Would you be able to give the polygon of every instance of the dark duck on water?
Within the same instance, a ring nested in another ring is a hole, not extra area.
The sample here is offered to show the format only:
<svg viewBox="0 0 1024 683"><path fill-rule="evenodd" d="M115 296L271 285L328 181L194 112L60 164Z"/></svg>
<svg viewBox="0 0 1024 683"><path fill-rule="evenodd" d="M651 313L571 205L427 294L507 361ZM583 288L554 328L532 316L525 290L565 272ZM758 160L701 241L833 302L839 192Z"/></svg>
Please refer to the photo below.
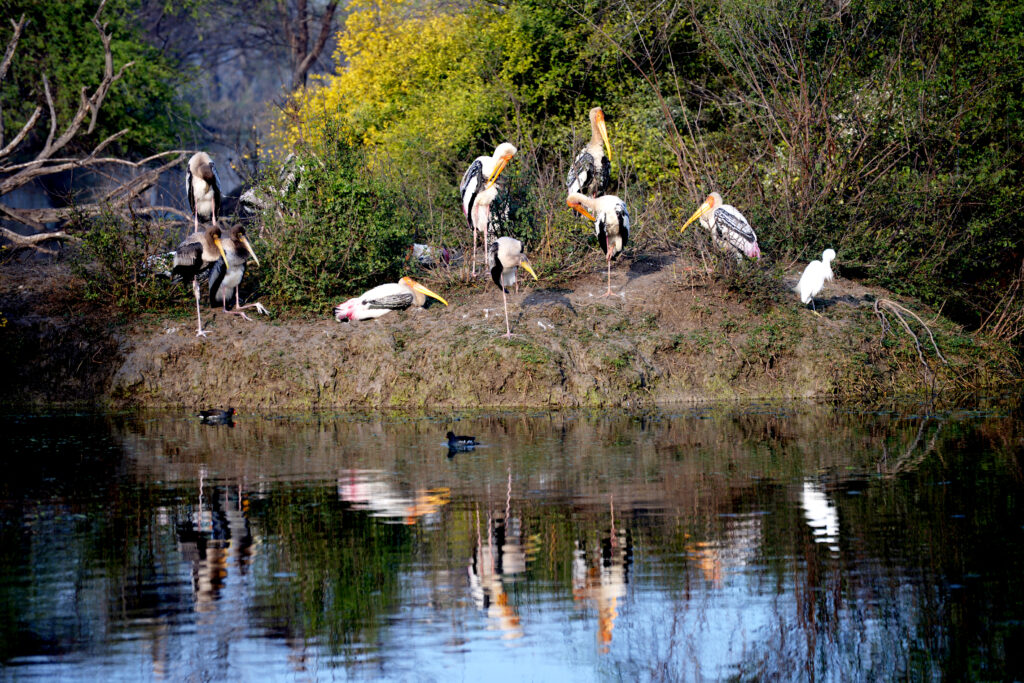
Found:
<svg viewBox="0 0 1024 683"><path fill-rule="evenodd" d="M213 409L203 410L198 413L201 422L207 424L212 424L216 425L223 424L228 425L232 424L234 412L234 408L230 407L225 410L221 409Z"/></svg>

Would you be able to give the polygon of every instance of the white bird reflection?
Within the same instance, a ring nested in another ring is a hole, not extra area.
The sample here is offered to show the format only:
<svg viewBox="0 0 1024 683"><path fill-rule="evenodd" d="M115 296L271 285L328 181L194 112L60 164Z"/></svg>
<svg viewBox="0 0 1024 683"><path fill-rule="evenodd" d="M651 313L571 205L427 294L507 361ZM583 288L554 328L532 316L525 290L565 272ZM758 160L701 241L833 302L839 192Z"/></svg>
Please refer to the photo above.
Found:
<svg viewBox="0 0 1024 683"><path fill-rule="evenodd" d="M827 544L831 552L838 553L839 521L836 507L829 501L822 487L806 480L803 485L801 496L801 503L807 523L812 529L815 542Z"/></svg>
<svg viewBox="0 0 1024 683"><path fill-rule="evenodd" d="M428 489L418 489L414 496L401 494L391 482L387 480L385 473L371 470L348 470L339 472L336 483L338 495L341 500L352 504L354 509L370 512L372 516L401 522L410 526L422 520L433 523L438 522L440 509L450 501L450 490L446 488Z"/></svg>
<svg viewBox="0 0 1024 683"><path fill-rule="evenodd" d="M573 596L576 601L592 602L598 610L598 643L601 653L607 653L612 639L615 621L618 616L618 600L626 597L629 569L632 553L631 543L625 529L617 529L615 524L614 507L610 501L611 527L607 539L602 539L601 548L590 554L577 540L573 554L572 574Z"/></svg>

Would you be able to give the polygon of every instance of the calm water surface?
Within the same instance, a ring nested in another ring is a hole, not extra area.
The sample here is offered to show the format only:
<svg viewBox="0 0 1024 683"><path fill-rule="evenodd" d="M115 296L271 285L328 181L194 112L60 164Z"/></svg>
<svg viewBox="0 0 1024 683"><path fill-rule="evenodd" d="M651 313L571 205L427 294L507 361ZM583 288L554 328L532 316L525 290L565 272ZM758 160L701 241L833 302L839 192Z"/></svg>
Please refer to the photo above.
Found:
<svg viewBox="0 0 1024 683"><path fill-rule="evenodd" d="M239 416L232 427L200 425L189 415L7 415L0 418L4 474L0 483L0 677L11 680L470 680L719 679L849 680L1024 679L1024 425L1017 405L995 402L977 410L944 410L912 405L890 410L798 405L686 409L643 418L615 415L497 413L448 422L425 418L329 416ZM476 450L450 454L442 436L449 428L481 439Z"/></svg>

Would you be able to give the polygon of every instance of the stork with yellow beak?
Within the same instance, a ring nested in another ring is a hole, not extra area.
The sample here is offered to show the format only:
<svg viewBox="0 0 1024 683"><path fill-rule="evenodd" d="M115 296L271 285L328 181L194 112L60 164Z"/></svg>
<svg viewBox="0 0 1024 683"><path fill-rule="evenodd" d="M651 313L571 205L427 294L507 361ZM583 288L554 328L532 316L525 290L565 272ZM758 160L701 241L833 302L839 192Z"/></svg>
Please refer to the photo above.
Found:
<svg viewBox="0 0 1024 683"><path fill-rule="evenodd" d="M567 198L567 205L594 222L596 235L600 246L605 254L607 263L608 287L606 293L601 297L613 295L610 284L610 262L621 253L629 238L630 219L626 203L615 195L605 195L595 198L588 197L580 193L572 193Z"/></svg>
<svg viewBox="0 0 1024 683"><path fill-rule="evenodd" d="M209 285L209 298L211 307L215 307L217 302L221 303L223 312L241 316L244 320L251 320L242 309L255 308L259 313L269 314L261 303L257 302L241 306L240 301L239 285L244 275L247 261L250 256L258 267L260 264L251 244L247 238L245 228L240 224L236 224L228 231L226 239L221 239L225 252L225 260L218 260L210 270ZM235 300L235 310L227 311L227 303L232 297L233 293Z"/></svg>
<svg viewBox="0 0 1024 683"><path fill-rule="evenodd" d="M493 280L502 290L506 324L506 338L512 337L509 324L506 289L516 283L516 266L521 266L537 281L537 276L527 259L521 242L511 237L504 236L491 243L488 249L488 262Z"/></svg>
<svg viewBox="0 0 1024 683"><path fill-rule="evenodd" d="M207 333L202 329L200 309L200 298L199 275L210 268L223 257L226 263L227 259L221 240L221 230L216 226L210 226L203 231L190 234L184 241L179 244L174 253L172 273L172 282L192 280L197 312L197 337L201 336L205 337Z"/></svg>
<svg viewBox="0 0 1024 683"><path fill-rule="evenodd" d="M701 225L710 232L714 243L720 248L732 251L739 260L745 254L748 258L759 259L761 255L755 232L741 212L733 206L724 204L721 195L717 192L712 192L698 209L685 223L681 229L681 234L691 222L699 218Z"/></svg>
<svg viewBox="0 0 1024 683"><path fill-rule="evenodd" d="M397 283L388 283L372 288L361 295L348 300L334 308L335 319L341 322L378 318L394 310L404 310L414 305L421 307L425 306L427 296L434 298L447 306L448 302L439 295L409 277L402 277Z"/></svg>
<svg viewBox="0 0 1024 683"><path fill-rule="evenodd" d="M471 275L475 275L475 257L478 232L483 232L485 248L488 243L489 235L490 207L500 188L496 184L499 177L517 151L516 147L510 143L504 142L498 146L491 157L483 156L477 157L464 174L460 186L460 194L463 211L474 237Z"/></svg>
<svg viewBox="0 0 1024 683"><path fill-rule="evenodd" d="M592 135L590 140L577 155L567 175L568 194L579 193L592 197L602 195L607 188L610 180L611 150L602 107L594 107L589 113Z"/></svg>

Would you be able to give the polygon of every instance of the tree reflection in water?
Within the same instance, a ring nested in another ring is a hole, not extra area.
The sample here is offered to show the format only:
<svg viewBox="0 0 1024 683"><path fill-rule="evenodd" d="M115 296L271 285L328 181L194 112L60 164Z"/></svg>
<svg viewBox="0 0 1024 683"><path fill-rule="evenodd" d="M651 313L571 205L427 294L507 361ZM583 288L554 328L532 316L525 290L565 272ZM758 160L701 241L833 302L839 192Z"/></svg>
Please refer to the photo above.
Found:
<svg viewBox="0 0 1024 683"><path fill-rule="evenodd" d="M639 417L558 413L463 416L485 445L450 460L439 436L450 418L356 416L240 419L233 430L203 429L185 415L5 418L0 441L12 464L0 487L0 605L0 655L4 664L43 678L124 676L147 668L155 679L230 679L347 667L352 674L401 678L484 677L497 656L525 665L524 677L726 678L1024 678L1024 655L1011 645L1024 637L1021 436L1024 426L1015 404L986 411L875 410L789 405L699 409Z"/></svg>

